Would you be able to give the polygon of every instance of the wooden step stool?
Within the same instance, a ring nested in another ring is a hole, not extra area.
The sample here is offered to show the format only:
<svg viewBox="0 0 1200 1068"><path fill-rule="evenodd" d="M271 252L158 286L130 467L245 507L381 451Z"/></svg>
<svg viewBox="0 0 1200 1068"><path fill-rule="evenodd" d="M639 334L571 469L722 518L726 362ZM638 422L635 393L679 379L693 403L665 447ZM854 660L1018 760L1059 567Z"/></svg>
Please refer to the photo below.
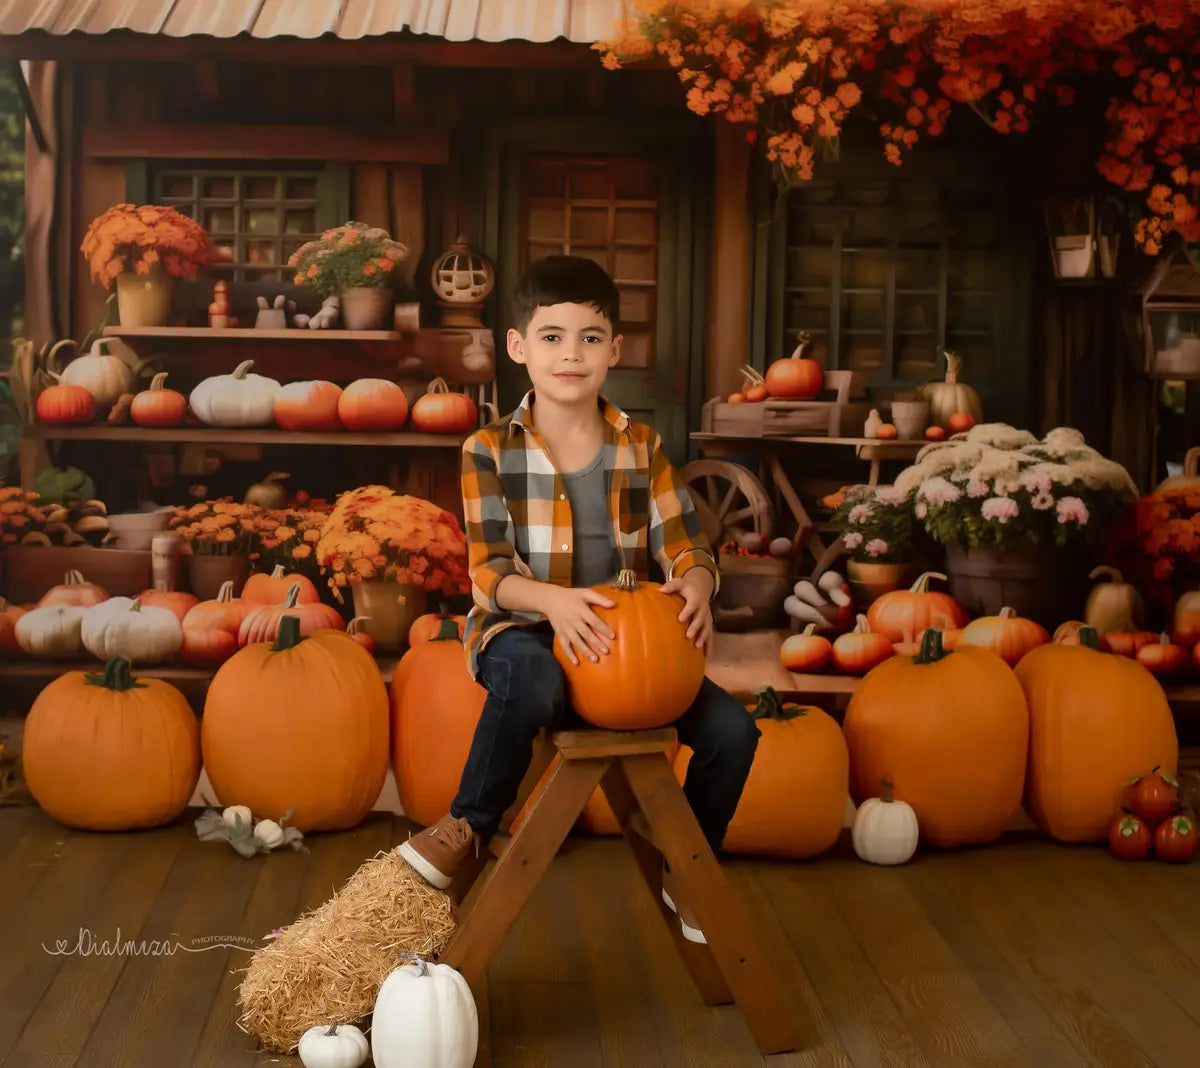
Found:
<svg viewBox="0 0 1200 1068"><path fill-rule="evenodd" d="M475 989L487 965L599 784L619 822L648 887L675 938L676 945L706 1005L737 1004L763 1054L801 1049L797 1011L771 974L740 905L702 833L672 769L668 755L676 743L676 732L671 728L622 733L595 730L559 731L551 739L559 757L543 789L533 797L526 817L487 874L440 960L457 968ZM663 854L687 888L692 909L709 943L694 944L683 937L678 918L662 900L661 888ZM486 862L486 856L453 889L464 897ZM648 825L654 844L635 829L639 811Z"/></svg>

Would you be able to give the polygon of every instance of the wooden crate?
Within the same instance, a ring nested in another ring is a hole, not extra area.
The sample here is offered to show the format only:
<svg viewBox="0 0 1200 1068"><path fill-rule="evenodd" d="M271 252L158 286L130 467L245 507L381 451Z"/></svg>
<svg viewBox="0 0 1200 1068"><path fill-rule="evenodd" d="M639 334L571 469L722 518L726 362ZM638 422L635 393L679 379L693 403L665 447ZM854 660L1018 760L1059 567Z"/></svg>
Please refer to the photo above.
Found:
<svg viewBox="0 0 1200 1068"><path fill-rule="evenodd" d="M862 374L854 371L834 370L825 372L823 390L815 400L792 401L773 398L760 402L729 403L718 397L707 401L702 409L701 431L736 436L803 436L862 437L864 424L872 408Z"/></svg>
<svg viewBox="0 0 1200 1068"><path fill-rule="evenodd" d="M80 546L40 546L14 545L3 552L4 597L15 604L29 604L37 601L53 586L62 582L66 571L79 570L86 580L97 583L113 596L134 596L151 587L151 552Z"/></svg>

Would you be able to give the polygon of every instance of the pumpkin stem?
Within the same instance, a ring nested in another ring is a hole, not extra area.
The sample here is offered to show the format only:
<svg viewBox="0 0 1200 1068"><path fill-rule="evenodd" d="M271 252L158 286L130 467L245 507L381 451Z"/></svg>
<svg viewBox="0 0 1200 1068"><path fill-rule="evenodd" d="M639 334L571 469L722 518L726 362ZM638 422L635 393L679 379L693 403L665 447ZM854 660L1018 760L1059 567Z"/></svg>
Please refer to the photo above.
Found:
<svg viewBox="0 0 1200 1068"><path fill-rule="evenodd" d="M282 605L283 608L293 608L297 606L300 589L300 583L297 582L292 584Z"/></svg>
<svg viewBox="0 0 1200 1068"><path fill-rule="evenodd" d="M1015 609L1009 606L1005 606L1000 609L998 618L1005 619L1015 618L1017 614Z"/></svg>
<svg viewBox="0 0 1200 1068"><path fill-rule="evenodd" d="M219 603L230 603L233 599L233 580L226 580L220 587L215 600Z"/></svg>
<svg viewBox="0 0 1200 1068"><path fill-rule="evenodd" d="M149 387L149 391L159 391L164 389L168 373L166 372L157 372L152 378Z"/></svg>
<svg viewBox="0 0 1200 1068"><path fill-rule="evenodd" d="M408 953L400 954L400 959L414 963L420 968L420 976L424 977L429 974L428 964L423 958L415 954Z"/></svg>
<svg viewBox="0 0 1200 1068"><path fill-rule="evenodd" d="M919 664L935 663L943 659L950 654L943 648L942 631L936 628L927 628L923 633L919 650L913 662Z"/></svg>
<svg viewBox="0 0 1200 1068"><path fill-rule="evenodd" d="M806 350L811 343L811 334L807 331L803 330L796 333L797 345L791 354L790 358L795 359L802 359Z"/></svg>
<svg viewBox="0 0 1200 1068"><path fill-rule="evenodd" d="M449 387L444 378L437 377L430 382L427 388L427 393L433 394L449 392Z"/></svg>
<svg viewBox="0 0 1200 1068"><path fill-rule="evenodd" d="M254 360L247 360L238 365L232 373L231 377L236 380L243 380L254 364Z"/></svg>
<svg viewBox="0 0 1200 1068"><path fill-rule="evenodd" d="M613 584L614 588L618 590L627 592L634 591L640 588L635 570L624 568L620 570L617 578Z"/></svg>
<svg viewBox="0 0 1200 1068"><path fill-rule="evenodd" d="M1106 577L1112 582L1118 584L1123 584L1124 580L1121 572L1112 566L1102 565L1093 569L1089 574L1089 579L1094 581L1101 577Z"/></svg>
<svg viewBox="0 0 1200 1068"><path fill-rule="evenodd" d="M326 1036L335 1036L337 1033L337 1024L332 1024L326 1032Z"/></svg>
<svg viewBox="0 0 1200 1068"><path fill-rule="evenodd" d="M128 658L121 656L111 658L106 664L103 673L90 673L85 676L85 684L103 687L110 690L122 692L135 688L144 688L145 684L136 680L130 673L131 663Z"/></svg>
<svg viewBox="0 0 1200 1068"><path fill-rule="evenodd" d="M883 792L881 796L882 803L892 803L894 800L894 785L892 781L885 776L882 781L882 786Z"/></svg>
<svg viewBox="0 0 1200 1068"><path fill-rule="evenodd" d="M949 385L955 385L962 368L962 362L960 357L955 353L939 346L938 352L946 358L946 370L944 378L944 382Z"/></svg>
<svg viewBox="0 0 1200 1068"><path fill-rule="evenodd" d="M292 615L283 615L280 620L279 628L276 641L272 647L272 651L284 651L295 647L303 639L300 633L300 621L298 616ZM299 587L293 587L294 591Z"/></svg>
<svg viewBox="0 0 1200 1068"><path fill-rule="evenodd" d="M928 592L928 585L930 580L935 578L946 582L948 577L944 574L936 572L923 572L916 580L910 589L911 593L924 593Z"/></svg>
<svg viewBox="0 0 1200 1068"><path fill-rule="evenodd" d="M438 631L430 640L432 641L451 640L458 641L460 638L457 625L454 620L443 614L440 621Z"/></svg>
<svg viewBox="0 0 1200 1068"><path fill-rule="evenodd" d="M754 719L770 719L780 721L786 721L805 714L805 709L798 706L787 707L780 699L776 690L769 685L760 688L754 692L757 702L752 714Z"/></svg>
<svg viewBox="0 0 1200 1068"><path fill-rule="evenodd" d="M1084 626L1079 629L1078 633L1079 645L1099 652L1099 636L1097 631L1094 627Z"/></svg>

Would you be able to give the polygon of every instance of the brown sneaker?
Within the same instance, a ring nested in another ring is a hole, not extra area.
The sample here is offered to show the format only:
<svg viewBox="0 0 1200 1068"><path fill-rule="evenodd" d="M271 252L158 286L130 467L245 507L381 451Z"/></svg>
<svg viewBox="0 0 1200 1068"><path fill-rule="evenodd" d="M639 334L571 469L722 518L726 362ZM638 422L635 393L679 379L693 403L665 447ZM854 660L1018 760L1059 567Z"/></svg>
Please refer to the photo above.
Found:
<svg viewBox="0 0 1200 1068"><path fill-rule="evenodd" d="M684 938L694 943L707 944L707 940L696 919L686 899L686 890L681 879L670 870L664 860L662 880L662 897L667 906L673 910L679 918Z"/></svg>
<svg viewBox="0 0 1200 1068"><path fill-rule="evenodd" d="M474 849L478 856L479 838L466 819L455 818L447 814L432 826L412 836L397 847L397 851L429 884L443 890L448 888L462 863Z"/></svg>

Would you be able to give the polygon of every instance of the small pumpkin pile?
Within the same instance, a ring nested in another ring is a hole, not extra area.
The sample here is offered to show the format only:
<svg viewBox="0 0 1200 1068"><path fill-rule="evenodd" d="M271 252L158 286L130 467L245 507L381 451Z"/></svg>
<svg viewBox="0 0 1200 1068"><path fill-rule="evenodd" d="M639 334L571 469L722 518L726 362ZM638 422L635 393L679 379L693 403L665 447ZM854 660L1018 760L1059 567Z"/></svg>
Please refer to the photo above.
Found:
<svg viewBox="0 0 1200 1068"><path fill-rule="evenodd" d="M1198 845L1196 820L1193 814L1181 810L1178 781L1156 766L1150 772L1137 776L1128 785L1123 810L1115 815L1109 828L1108 841L1110 853L1122 859L1139 860L1148 857L1152 852L1160 859L1170 863L1186 863L1196 855Z"/></svg>
<svg viewBox="0 0 1200 1068"><path fill-rule="evenodd" d="M818 396L824 387L824 369L820 362L804 355L811 344L811 335L802 330L797 336L797 344L790 356L776 360L768 367L765 377L747 364L740 371L744 384L741 389L727 396L727 403L758 403L774 398L789 400L810 400Z"/></svg>

